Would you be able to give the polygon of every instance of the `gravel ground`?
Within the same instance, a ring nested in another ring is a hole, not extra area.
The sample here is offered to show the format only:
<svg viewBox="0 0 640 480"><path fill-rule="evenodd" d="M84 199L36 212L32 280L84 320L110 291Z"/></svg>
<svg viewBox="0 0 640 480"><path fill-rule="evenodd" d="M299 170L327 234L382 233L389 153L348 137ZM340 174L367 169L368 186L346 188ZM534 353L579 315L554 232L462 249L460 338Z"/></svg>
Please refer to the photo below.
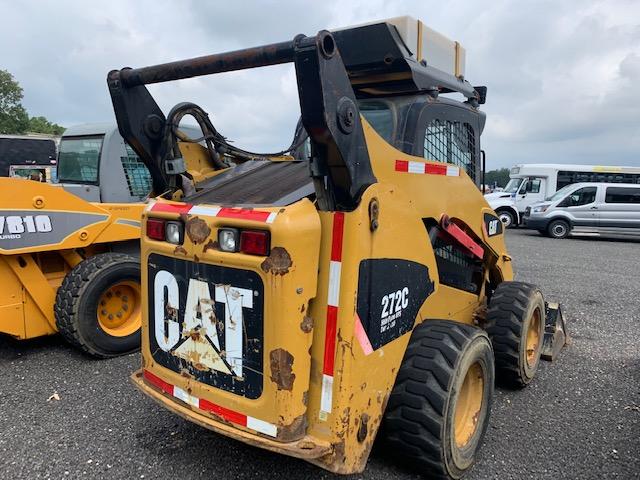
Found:
<svg viewBox="0 0 640 480"><path fill-rule="evenodd" d="M547 298L562 301L572 340L555 364L543 363L534 383L523 391L497 390L490 427L478 462L468 479L560 479L640 478L640 346L638 322L640 318L640 243L611 239L581 239L553 240L525 230L508 231L509 250L514 259L518 279L538 283ZM0 337L0 474L7 479L68 478L105 478L116 479L155 478L261 478L283 472L289 480L334 477L330 474L306 463L233 442L182 420L147 400L130 385L126 377L140 364L138 354L107 361L90 360L65 345L58 337L20 343ZM418 478L393 462L393 455L376 445L365 473L355 478ZM46 401L56 391L60 400Z"/></svg>

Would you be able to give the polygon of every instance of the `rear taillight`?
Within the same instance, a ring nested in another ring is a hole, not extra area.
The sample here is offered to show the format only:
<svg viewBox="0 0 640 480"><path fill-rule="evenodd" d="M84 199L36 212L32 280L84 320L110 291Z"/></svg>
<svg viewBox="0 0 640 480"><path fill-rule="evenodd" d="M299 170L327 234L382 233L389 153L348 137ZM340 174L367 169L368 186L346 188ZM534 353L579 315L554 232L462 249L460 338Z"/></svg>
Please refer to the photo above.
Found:
<svg viewBox="0 0 640 480"><path fill-rule="evenodd" d="M165 220L160 219L156 219L148 218L146 225L146 232L148 237L154 240L163 241L165 240Z"/></svg>
<svg viewBox="0 0 640 480"><path fill-rule="evenodd" d="M234 228L222 228L218 230L218 243L220 250L227 252L239 252L251 255L268 256L270 248L270 232L263 230L241 230Z"/></svg>
<svg viewBox="0 0 640 480"><path fill-rule="evenodd" d="M240 236L240 251L245 254L265 256L269 254L270 235L268 231L260 230L242 230Z"/></svg>
<svg viewBox="0 0 640 480"><path fill-rule="evenodd" d="M148 237L154 240L161 241L165 241L174 244L179 245L183 243L184 235L184 228L182 223L178 221L167 221L162 219L152 218L148 218L146 230Z"/></svg>

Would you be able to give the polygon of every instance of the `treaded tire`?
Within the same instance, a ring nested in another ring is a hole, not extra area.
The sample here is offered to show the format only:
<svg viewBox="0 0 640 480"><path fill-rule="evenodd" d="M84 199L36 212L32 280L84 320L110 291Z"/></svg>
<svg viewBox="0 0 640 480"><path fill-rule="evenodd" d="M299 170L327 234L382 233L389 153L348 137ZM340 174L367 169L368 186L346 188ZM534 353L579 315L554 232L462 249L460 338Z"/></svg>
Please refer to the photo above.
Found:
<svg viewBox="0 0 640 480"><path fill-rule="evenodd" d="M568 237L571 231L571 225L567 221L558 219L560 220L554 220L550 222L547 228L547 233L551 238L562 239Z"/></svg>
<svg viewBox="0 0 640 480"><path fill-rule="evenodd" d="M141 336L139 327L134 333L120 337L109 334L100 325L97 314L98 301L103 293L117 282L126 280L140 283L140 260L136 257L118 253L105 253L90 257L77 265L67 274L57 292L54 310L57 327L64 339L87 354L99 358L109 358L134 352L139 350Z"/></svg>
<svg viewBox="0 0 640 480"><path fill-rule="evenodd" d="M501 221L502 221L504 228L513 228L517 227L516 222L516 217L511 211L504 209L503 210L499 210L496 212ZM505 221L503 219L503 217L509 220Z"/></svg>
<svg viewBox="0 0 640 480"><path fill-rule="evenodd" d="M523 388L532 381L538 368L543 340L545 324L545 307L543 297L539 289L534 285L522 282L506 281L499 284L492 296L487 313L487 331L492 342L495 355L496 379L500 385L515 388ZM531 328L536 328L538 339L537 346L533 352L527 350L527 343L528 333ZM533 317L537 308L539 317L536 323Z"/></svg>
<svg viewBox="0 0 640 480"><path fill-rule="evenodd" d="M414 329L386 409L382 430L386 443L394 453L428 478L457 479L463 476L473 464L488 426L494 386L494 367L491 343L485 332L473 326L445 320L427 320ZM473 421L474 427L463 447L456 445L454 418L459 394L469 368L481 368L483 381L480 389L482 393L481 404Z"/></svg>

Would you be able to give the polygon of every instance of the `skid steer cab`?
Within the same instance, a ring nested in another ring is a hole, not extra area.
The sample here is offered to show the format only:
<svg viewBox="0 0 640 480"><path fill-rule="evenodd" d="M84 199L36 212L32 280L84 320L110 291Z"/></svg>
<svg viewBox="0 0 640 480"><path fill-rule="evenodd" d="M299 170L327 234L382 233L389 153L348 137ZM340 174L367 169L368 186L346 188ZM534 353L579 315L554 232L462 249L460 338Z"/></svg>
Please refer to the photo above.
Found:
<svg viewBox="0 0 640 480"><path fill-rule="evenodd" d="M18 339L28 339L60 332L65 339L86 353L103 358L132 352L140 348L141 301L139 254L140 220L146 198L151 190L151 177L146 166L123 140L114 124L84 124L67 129L61 140L57 165L60 183L52 184L16 178L0 178L0 271L5 285L0 296L0 332Z"/></svg>
<svg viewBox="0 0 640 480"><path fill-rule="evenodd" d="M120 131L150 170L158 197L144 210L141 254L143 303L142 368L131 376L136 386L161 405L191 421L232 438L306 460L334 472L348 474L364 470L377 431L387 446L427 476L459 478L472 466L488 424L495 381L520 388L533 381L542 353L553 356L565 341L559 308L550 313L537 286L512 281L511 257L506 253L503 226L478 189L482 177L479 141L486 117L479 109L487 90L464 81L464 48L408 16L266 46L144 68L109 72L108 83ZM302 117L290 148L269 154L241 151L216 130L207 114L194 104L179 104L165 117L146 88L146 84L287 62L294 62ZM208 146L189 156L172 148L176 138L186 137L175 125L187 113L198 120ZM203 164L227 170L202 182L194 173ZM462 94L464 102L445 97L446 93Z"/></svg>

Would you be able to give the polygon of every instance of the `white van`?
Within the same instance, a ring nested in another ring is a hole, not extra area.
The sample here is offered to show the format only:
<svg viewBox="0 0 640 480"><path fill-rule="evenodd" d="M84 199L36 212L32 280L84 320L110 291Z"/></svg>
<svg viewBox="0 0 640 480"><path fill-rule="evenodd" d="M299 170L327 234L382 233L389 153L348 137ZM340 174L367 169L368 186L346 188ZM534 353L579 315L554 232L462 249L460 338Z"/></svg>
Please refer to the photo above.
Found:
<svg viewBox="0 0 640 480"><path fill-rule="evenodd" d="M527 207L553 195L556 191L568 185L580 182L598 182L640 184L640 167L555 164L523 164L511 167L510 180L503 192L498 192L485 195L485 198L507 227L520 224L524 213Z"/></svg>
<svg viewBox="0 0 640 480"><path fill-rule="evenodd" d="M590 182L569 185L559 190L546 201L535 203L525 209L524 222L527 227L538 230L542 234L557 238L565 238L572 232L581 232L640 235L640 184L622 183L599 183Z"/></svg>

